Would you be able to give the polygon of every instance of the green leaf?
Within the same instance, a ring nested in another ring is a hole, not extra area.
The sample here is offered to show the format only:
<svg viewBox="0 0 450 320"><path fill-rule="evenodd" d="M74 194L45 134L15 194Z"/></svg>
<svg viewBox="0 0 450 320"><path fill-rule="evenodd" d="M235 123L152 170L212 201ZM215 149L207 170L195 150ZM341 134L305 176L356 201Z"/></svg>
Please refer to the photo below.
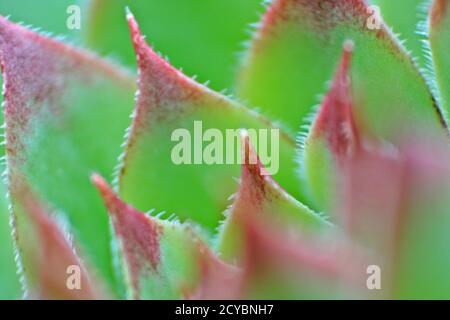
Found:
<svg viewBox="0 0 450 320"><path fill-rule="evenodd" d="M450 58L448 54L450 47L450 2L447 0L435 0L431 11L429 36L432 53L432 57L435 69L437 83L440 93L441 102L446 112L447 118L450 111Z"/></svg>
<svg viewBox="0 0 450 320"><path fill-rule="evenodd" d="M25 281L27 291L25 295L30 298L47 299L91 300L101 297L99 288L88 275L82 261L77 257L68 236L49 215L49 210L36 196L27 183L25 177L16 177L10 189L13 196L13 202L15 213L15 224L18 237L17 241L20 252L20 262Z"/></svg>
<svg viewBox="0 0 450 320"><path fill-rule="evenodd" d="M251 105L259 107L271 117L285 122L294 134L315 103L315 96L322 92L325 82L330 79L338 61L342 43L348 39L353 40L356 48L352 73L358 118L362 118L371 133L379 137L395 140L400 131L420 125L431 127L441 127L444 120L425 81L405 51L392 36L382 23L380 29L370 29L368 25L370 14L364 0L345 0L337 1L319 0L315 1L303 0L275 0L268 10L258 31L243 65L238 81L237 90L238 96L249 101Z"/></svg>
<svg viewBox="0 0 450 320"><path fill-rule="evenodd" d="M427 61L424 52L423 40L425 39L421 29L422 29L421 23L423 23L426 18L425 6L428 0L398 0L394 1L388 0L372 0L373 5L379 6L382 18L386 23L396 33L400 35L399 38L406 41L405 45L408 50L411 50L413 57L417 58L420 66L423 67L427 66Z"/></svg>
<svg viewBox="0 0 450 320"><path fill-rule="evenodd" d="M434 298L445 299L449 298L450 280L448 271L450 267L450 255L448 251L450 219L450 205L448 196L450 184L450 157L447 138L434 137L433 140L423 134L411 134L394 153L391 146L387 151L382 147L362 150L349 160L340 180L341 200L338 206L344 229L352 240L358 243L374 254L370 263L381 268L383 283L380 293L386 299L430 299Z"/></svg>
<svg viewBox="0 0 450 320"><path fill-rule="evenodd" d="M252 145L250 144L248 135L243 135L241 143L242 151L246 160L242 167L240 184L236 195L233 196L234 202L226 214L226 219L220 230L217 249L221 257L227 261L234 261L239 260L242 256L243 245L242 232L239 221L243 216L247 215L251 212L257 215L264 215L273 222L290 228L295 231L302 233L317 233L320 231L329 230L330 224L323 218L293 198L288 194L268 175L263 175L264 169ZM251 159L258 160L252 162Z"/></svg>
<svg viewBox="0 0 450 320"><path fill-rule="evenodd" d="M317 206L334 216L333 208L335 200L339 197L337 187L337 176L349 157L360 147L359 137L360 133L355 124L354 113L355 106L353 102L351 89L350 68L353 46L352 42L346 42L344 46L343 55L339 66L328 93L324 98L307 136L301 143L300 148L302 170L306 182Z"/></svg>
<svg viewBox="0 0 450 320"><path fill-rule="evenodd" d="M67 218L70 230L78 240L88 262L92 264L100 277L114 288L116 281L113 270L110 248L110 230L105 210L98 195L88 179L93 170L109 176L114 169L132 108L135 88L133 77L122 70L86 52L78 50L0 18L0 50L4 66L3 77L6 86L5 97L6 145L9 182L13 185L19 175L24 176L41 199L52 206L59 215ZM16 204L16 195L12 194L12 201Z"/></svg>
<svg viewBox="0 0 450 320"><path fill-rule="evenodd" d="M240 227L243 231L243 240L244 258L242 264L243 273L248 276L244 279L244 297L250 299L337 299L369 296L365 288L367 257L358 252L354 246L341 240L337 233L327 237L319 237L293 232L289 229L276 227L271 220L261 215L249 212L239 218Z"/></svg>
<svg viewBox="0 0 450 320"><path fill-rule="evenodd" d="M125 270L130 298L139 299L177 299L189 297L192 293L198 298L198 294L207 295L203 298L208 298L211 293L198 291L200 289L207 289L209 281L218 280L204 278L205 275L211 277L210 273L216 271L210 269L217 267L218 263L201 240L195 233L193 229L187 225L182 225L175 221L164 221L147 215L134 209L120 200L100 176L94 175L92 179L102 196L112 218L116 235L120 243L124 261L123 265ZM234 272L221 263L222 270L225 274Z"/></svg>
<svg viewBox="0 0 450 320"><path fill-rule="evenodd" d="M119 176L119 193L123 199L141 211L153 209L158 211L167 210L169 214L175 212L181 220L191 219L212 231L218 226L220 215L227 207L229 195L235 192L237 185L233 178L239 176L239 128L245 128L251 130L259 136L260 155L264 164L275 172L274 176L294 197L300 197L298 183L295 178L295 142L282 132L273 128L270 122L239 104L196 83L172 67L149 48L139 32L138 27L133 17L129 14L129 21L139 66L139 92L134 119ZM261 156L265 146L269 157ZM206 131L211 134L207 143Z"/></svg>
<svg viewBox="0 0 450 320"><path fill-rule="evenodd" d="M90 5L89 25L85 30L88 45L99 50L103 53L117 55L122 61L134 66L136 57L129 44L128 29L123 17L127 5L137 16L141 23L142 33L150 35L156 49L169 56L173 65L184 70L188 75L197 75L200 82L210 81L211 87L220 90L230 88L233 80L238 59L238 52L242 50L241 44L249 38L245 32L249 23L257 21L262 8L260 0L232 0L222 1L200 0L181 1L177 0L93 0Z"/></svg>

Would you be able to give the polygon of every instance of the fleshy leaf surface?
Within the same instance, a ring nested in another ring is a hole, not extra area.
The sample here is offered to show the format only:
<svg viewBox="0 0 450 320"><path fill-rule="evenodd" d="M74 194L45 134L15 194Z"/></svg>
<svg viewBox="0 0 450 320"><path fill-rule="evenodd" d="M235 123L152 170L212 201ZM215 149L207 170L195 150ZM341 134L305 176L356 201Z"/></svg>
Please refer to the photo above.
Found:
<svg viewBox="0 0 450 320"><path fill-rule="evenodd" d="M100 289L88 275L82 262L77 256L72 245L67 237L58 225L49 215L49 209L44 206L22 178L15 180L11 190L15 200L14 204L16 216L15 220L17 240L20 252L21 267L25 276L26 292L27 297L43 299L66 299L73 300L78 299L89 300L100 298Z"/></svg>
<svg viewBox="0 0 450 320"><path fill-rule="evenodd" d="M367 257L351 245L343 242L337 237L327 237L323 238L301 234L278 228L263 216L247 212L247 214L240 216L238 221L244 233L244 249L245 253L242 265L244 272L243 296L253 299L330 299L348 298L357 293L359 297L370 295L364 287Z"/></svg>
<svg viewBox="0 0 450 320"><path fill-rule="evenodd" d="M238 54L242 49L241 44L249 38L245 31L249 24L257 21L263 8L260 4L262 0L234 0L222 1L200 0L181 1L177 0L93 0L90 4L89 26L85 29L88 46L99 49L104 54L117 54L122 61L134 66L135 60L135 55L132 49L128 44L128 29L123 17L124 8L128 6L136 15L141 24L142 32L150 36L156 49L169 56L173 65L184 70L188 75L197 75L200 82L210 81L211 87L217 90L222 90L231 87L234 78L235 68L238 63Z"/></svg>
<svg viewBox="0 0 450 320"><path fill-rule="evenodd" d="M230 208L226 211L226 218L220 230L217 249L222 258L228 261L237 261L242 257L243 251L243 231L241 230L239 220L241 216L247 215L251 212L256 215L261 215L280 225L300 233L318 233L324 230L329 230L331 226L325 219L300 203L288 194L268 175L263 175L265 169L262 164L249 140L249 137L245 133L241 135L241 147L245 161L242 165L241 174L241 180L237 194L233 196L234 201Z"/></svg>
<svg viewBox="0 0 450 320"><path fill-rule="evenodd" d="M329 91L324 98L312 125L309 133L305 140L300 142L301 168L306 182L312 195L318 206L327 212L332 212L333 203L336 199L336 176L347 159L352 156L356 149L360 148L359 133L356 127L353 113L354 107L351 89L350 67L353 47L353 43L347 41L344 45L343 54Z"/></svg>
<svg viewBox="0 0 450 320"><path fill-rule="evenodd" d="M100 176L94 175L92 179L102 196L112 218L114 229L120 244L124 259L124 267L128 282L130 297L137 299L177 299L190 297L194 294L197 298L208 297L213 294L209 285L209 281L217 279L210 279L210 272L216 272L212 268L217 267L211 252L195 233L193 229L186 225L182 225L177 222L165 221L145 214L122 202L112 190ZM229 269L222 265L222 271Z"/></svg>
<svg viewBox="0 0 450 320"><path fill-rule="evenodd" d="M341 204L340 211L344 229L352 239L375 254L371 264L379 266L383 273L384 284L381 291L385 298L394 299L448 298L448 290L450 286L450 279L447 272L450 264L450 256L445 248L449 242L448 230L450 221L448 193L450 180L448 141L436 138L432 141L411 135L407 141L396 151L379 149L362 150L349 160L343 174L340 186L341 194Z"/></svg>
<svg viewBox="0 0 450 320"><path fill-rule="evenodd" d="M120 153L120 145L132 110L135 87L133 77L108 62L99 59L91 54L71 47L0 18L0 52L5 90L6 151L9 181L12 185L19 175L24 176L41 199L52 206L59 215L67 218L70 230L78 240L87 260L92 264L99 276L113 286L116 282L113 270L110 248L110 233L107 216L101 200L89 180L90 173L95 170L105 175L112 173ZM16 194L11 194L14 212L17 203Z"/></svg>
<svg viewBox="0 0 450 320"><path fill-rule="evenodd" d="M448 53L450 49L450 1L446 0L435 0L432 7L429 21L429 39L432 51L432 55L436 76L437 84L440 92L441 101L448 118L450 110L450 57Z"/></svg>
<svg viewBox="0 0 450 320"><path fill-rule="evenodd" d="M268 170L274 171L274 177L294 196L299 198L300 194L295 175L295 142L280 130L274 128L270 122L239 104L196 83L172 67L147 46L131 13L128 18L132 37L138 59L139 75L139 91L133 123L128 139L122 167L119 176L119 193L123 199L141 211L153 209L175 213L182 220L191 219L212 231L217 227L220 215L227 207L229 195L235 192L237 185L233 178L239 176L239 129L244 128L254 132L253 143L258 142L261 157Z"/></svg>
<svg viewBox="0 0 450 320"><path fill-rule="evenodd" d="M368 128L374 135L389 139L395 139L399 131L419 125L437 128L443 125L444 119L428 86L411 59L382 22L379 29L371 27L368 6L364 0L275 0L270 6L254 39L247 57L243 62L237 85L237 96L249 101L252 106L258 106L272 118L279 119L288 124L292 134L296 133L305 116L311 112L312 106L316 104L315 96L323 92L324 83L330 79L338 61L341 50L341 44L348 39L353 40L356 48L352 73L358 118L363 118Z"/></svg>

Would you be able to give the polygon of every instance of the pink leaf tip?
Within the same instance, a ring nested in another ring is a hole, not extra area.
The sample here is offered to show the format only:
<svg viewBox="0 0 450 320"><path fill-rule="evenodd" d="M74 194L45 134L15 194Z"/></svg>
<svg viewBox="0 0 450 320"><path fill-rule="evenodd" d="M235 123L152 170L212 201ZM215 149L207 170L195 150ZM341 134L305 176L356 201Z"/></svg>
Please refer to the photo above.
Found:
<svg viewBox="0 0 450 320"><path fill-rule="evenodd" d="M312 132L313 136L323 137L327 142L333 154L339 158L346 157L350 155L359 144L358 133L355 125L352 107L352 99L350 90L351 82L349 72L353 48L353 42L347 40L344 45L342 58L338 69L331 86L330 90L323 101L313 127Z"/></svg>
<svg viewBox="0 0 450 320"><path fill-rule="evenodd" d="M102 177L95 173L91 178L92 181L99 191L112 218L115 231L120 240L127 264L130 277L132 281L135 298L139 298L139 279L149 269L156 273L160 260L160 246L159 239L162 233L162 227L154 219L124 203L113 191Z"/></svg>

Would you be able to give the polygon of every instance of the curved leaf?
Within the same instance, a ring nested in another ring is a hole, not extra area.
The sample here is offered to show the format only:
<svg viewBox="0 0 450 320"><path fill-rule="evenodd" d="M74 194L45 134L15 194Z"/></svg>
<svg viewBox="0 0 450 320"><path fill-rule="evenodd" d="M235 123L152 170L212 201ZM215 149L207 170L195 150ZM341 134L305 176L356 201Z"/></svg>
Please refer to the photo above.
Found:
<svg viewBox="0 0 450 320"><path fill-rule="evenodd" d="M321 238L302 235L277 228L263 216L248 212L240 217L239 222L244 234L244 251L243 268L244 272L243 289L244 297L256 299L334 299L351 298L355 293L359 297L369 296L370 294L364 285L368 258L351 245L343 242L337 237Z"/></svg>
<svg viewBox="0 0 450 320"><path fill-rule="evenodd" d="M71 228L88 260L108 283L115 284L110 249L110 231L104 207L88 179L93 169L107 175L111 174L120 153L120 147L132 108L135 87L131 76L107 62L101 60L86 52L78 50L14 24L0 17L0 55L3 67L5 109L8 180L12 185L19 175L24 175L40 198L55 208L59 215L66 217Z"/></svg>
<svg viewBox="0 0 450 320"><path fill-rule="evenodd" d="M183 75L154 53L146 44L133 17L129 15L129 22L139 65L139 95L137 99L136 111L119 177L119 190L121 197L141 211L156 209L157 211L166 210L170 213L176 212L181 220L192 219L212 231L217 227L221 212L226 209L229 195L235 192L237 185L232 177L239 177L239 166L238 129L243 128L252 129L259 140L260 151L266 148L269 156L263 159L268 168L275 171L274 175L287 190L296 197L300 196L294 172L295 142L277 129L273 129L272 124L255 113L221 95L211 91Z"/></svg>
<svg viewBox="0 0 450 320"><path fill-rule="evenodd" d="M18 245L20 249L21 265L26 278L27 296L42 299L67 299L71 300L78 299L89 300L100 298L99 288L88 275L85 268L73 249L71 244L57 224L49 217L48 210L36 197L22 177L16 177L11 188L11 193L14 198L13 203L16 215L15 223Z"/></svg>
<svg viewBox="0 0 450 320"><path fill-rule="evenodd" d="M215 259L190 227L181 225L177 222L163 221L140 212L122 202L100 176L94 175L92 179L102 196L112 218L115 231L120 243L124 259L124 265L128 281L130 297L137 299L177 299L189 296L196 291L199 299L204 293L207 297L210 293L208 284L210 273L215 271L210 268L217 267L216 263L210 264L211 259ZM229 269L223 266L224 270ZM207 291L197 291L202 289Z"/></svg>
<svg viewBox="0 0 450 320"><path fill-rule="evenodd" d="M241 179L238 191L234 197L234 202L226 214L226 219L220 230L218 245L218 251L223 259L230 261L240 260L242 253L242 231L239 225L239 220L242 215L246 215L250 212L257 215L261 215L265 216L272 221L285 226L289 226L292 230L302 233L325 231L330 226L328 222L305 206L297 201L288 194L268 175L262 175L264 169L254 149L249 140L248 135L244 134L241 138L241 146L245 163L243 163L241 171ZM258 159L254 164L249 160L253 158Z"/></svg>
<svg viewBox="0 0 450 320"><path fill-rule="evenodd" d="M360 146L359 130L357 130L353 113L354 107L351 89L350 68L353 46L352 42L346 42L344 46L343 55L329 92L325 96L308 135L301 145L302 171L310 191L318 206L331 215L334 202L338 198L336 183L337 176L345 163Z"/></svg>
<svg viewBox="0 0 450 320"><path fill-rule="evenodd" d="M294 134L315 102L315 96L323 91L323 85L331 76L339 59L341 44L348 39L353 40L356 48L352 73L358 118L363 118L369 131L377 136L395 140L400 130L411 129L418 125L433 127L439 127L444 124L444 120L426 83L409 57L381 22L379 30L370 23L371 15L365 0L275 0L268 10L253 42L240 74L237 90L239 96L250 101L251 105L258 106L272 117L284 121Z"/></svg>
<svg viewBox="0 0 450 320"><path fill-rule="evenodd" d="M361 150L348 160L340 181L341 194L339 207L345 230L351 238L375 254L371 263L381 268L384 281L380 293L387 299L420 299L429 298L445 299L449 297L450 279L448 271L450 264L450 255L447 249L449 238L448 231L450 220L450 204L448 198L450 183L450 156L447 139L442 140L437 137L432 140L412 135L394 152L380 148L368 150Z"/></svg>

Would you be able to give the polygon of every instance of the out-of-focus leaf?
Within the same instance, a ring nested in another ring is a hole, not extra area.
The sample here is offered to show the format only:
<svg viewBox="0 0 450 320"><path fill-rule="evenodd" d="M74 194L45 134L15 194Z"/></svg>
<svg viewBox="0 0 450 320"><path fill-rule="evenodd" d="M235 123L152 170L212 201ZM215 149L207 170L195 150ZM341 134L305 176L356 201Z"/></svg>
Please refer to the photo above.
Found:
<svg viewBox="0 0 450 320"><path fill-rule="evenodd" d="M200 82L210 81L211 87L220 90L231 87L238 59L237 53L242 50L241 44L249 38L245 31L250 23L257 21L262 8L260 0L229 0L225 1L195 0L184 1L172 0L92 0L90 6L91 14L89 18L89 26L85 29L88 43L92 47L97 48L104 54L118 54L121 59L131 65L135 64L135 55L128 43L128 28L123 18L126 5L130 8L141 22L142 32L149 35L156 48L169 56L173 65L177 67L182 67L188 75L198 75Z"/></svg>
<svg viewBox="0 0 450 320"><path fill-rule="evenodd" d="M100 298L100 292L96 292L98 288L88 275L81 261L77 256L69 240L57 224L50 218L48 209L38 200L22 177L16 177L10 191L15 195L14 200L16 231L18 235L18 245L20 249L20 256L21 266L26 278L27 296L32 298L47 299L84 299L82 300Z"/></svg>
<svg viewBox="0 0 450 320"><path fill-rule="evenodd" d="M450 255L446 249L449 243L450 207L448 196L450 185L450 154L448 150L448 141L437 138L430 140L412 136L396 151L379 149L362 150L349 159L344 169L340 186L341 194L341 213L344 229L353 239L375 254L370 263L377 266L381 269L382 285L380 292L386 298L413 298L417 299L430 298L449 298L450 280L448 271L450 267Z"/></svg>
<svg viewBox="0 0 450 320"><path fill-rule="evenodd" d="M218 265L209 263L213 257L206 247L190 227L175 222L163 221L140 212L122 202L114 193L101 177L94 175L92 179L102 196L112 218L115 232L120 243L124 259L125 272L127 276L129 293L130 297L137 299L177 299L189 296L198 289L198 284L203 277L211 272L216 272L212 269ZM209 292L197 292L199 298L205 293L208 297ZM209 289L208 283L203 283L203 289ZM208 282L212 279L203 278Z"/></svg>
<svg viewBox="0 0 450 320"><path fill-rule="evenodd" d="M311 112L311 108L316 102L315 97L323 91L324 83L330 79L339 59L342 43L348 39L353 40L356 47L352 74L358 118L363 118L369 131L376 136L395 140L399 136L399 131L420 126L437 128L442 126L444 120L426 83L409 57L383 24L377 29L372 17L364 0L275 0L268 10L258 31L243 65L238 81L237 92L240 97L249 101L251 105L260 107L272 117L284 121L295 134L305 116Z"/></svg>
<svg viewBox="0 0 450 320"><path fill-rule="evenodd" d="M110 230L105 210L98 195L88 179L93 169L110 176L116 163L124 133L129 121L128 117L132 110L135 87L133 78L122 70L83 51L79 51L64 44L33 32L0 18L0 54L3 65L3 79L6 88L5 95L6 147L8 170L8 179L12 185L19 174L26 178L40 198L51 205L58 214L67 218L69 226L79 243L88 260L103 279L111 285L115 284L110 248ZM13 205L17 202L15 194L11 194Z"/></svg>
<svg viewBox="0 0 450 320"><path fill-rule="evenodd" d="M310 191L318 206L322 209L331 214L333 203L336 199L336 176L341 167L359 146L359 134L355 126L353 112L354 106L352 100L350 72L350 67L353 44L347 41L344 45L343 56L329 91L325 96L307 137L302 143L301 158L302 171Z"/></svg>
<svg viewBox="0 0 450 320"><path fill-rule="evenodd" d="M176 213L182 220L191 219L212 231L217 227L221 212L225 210L228 204L228 197L236 191L237 185L233 178L239 176L239 129L244 128L256 133L261 158L267 169L294 196L299 198L298 184L295 178L295 142L282 132L274 129L269 121L244 107L196 83L172 67L149 48L142 37L134 18L129 14L129 22L139 65L139 91L134 120L128 140L122 167L119 176L119 190L121 197L141 211L147 211L151 209L166 210L170 213ZM265 147L268 156L261 156Z"/></svg>
<svg viewBox="0 0 450 320"><path fill-rule="evenodd" d="M238 222L240 216L249 214L247 212L252 212L257 215L263 215L272 221L289 228L296 232L305 233L314 233L322 230L326 230L330 226L328 222L305 206L297 201L288 194L268 175L262 175L265 170L260 161L252 145L250 144L248 135L243 134L241 138L241 146L245 162L242 166L241 173L241 179L238 191L234 198L234 202L226 214L226 219L220 231L218 245L218 251L223 259L230 261L234 261L239 260L243 252L242 231Z"/></svg>
<svg viewBox="0 0 450 320"><path fill-rule="evenodd" d="M416 58L421 67L425 67L427 63L424 51L422 39L424 39L420 24L424 22L426 14L425 5L428 0L371 0L372 5L379 7L381 15L383 19L389 27L391 27L395 33L400 34L400 39L406 41L405 44L406 48L411 51L412 55ZM378 10L378 9L372 6L372 10Z"/></svg>
<svg viewBox="0 0 450 320"><path fill-rule="evenodd" d="M12 21L19 23L24 23L37 28L41 28L49 32L66 35L73 32L67 26L67 20L69 16L67 12L69 6L78 4L79 0L2 0L0 3L0 15L5 16L9 16ZM84 18L82 15L81 20L82 22Z"/></svg>
<svg viewBox="0 0 450 320"><path fill-rule="evenodd" d="M357 293L359 297L369 296L369 291L364 287L367 258L349 244L345 244L338 238L314 238L277 228L268 220L262 216L249 211L244 215L240 216L238 222L241 226L244 234L244 256L242 267L244 271L243 290L244 297L255 299L329 299L348 298Z"/></svg>
<svg viewBox="0 0 450 320"><path fill-rule="evenodd" d="M446 0L435 0L431 12L429 29L429 35L433 61L435 69L437 83L440 91L441 101L448 117L450 110L450 57L449 53L450 47L450 1Z"/></svg>

